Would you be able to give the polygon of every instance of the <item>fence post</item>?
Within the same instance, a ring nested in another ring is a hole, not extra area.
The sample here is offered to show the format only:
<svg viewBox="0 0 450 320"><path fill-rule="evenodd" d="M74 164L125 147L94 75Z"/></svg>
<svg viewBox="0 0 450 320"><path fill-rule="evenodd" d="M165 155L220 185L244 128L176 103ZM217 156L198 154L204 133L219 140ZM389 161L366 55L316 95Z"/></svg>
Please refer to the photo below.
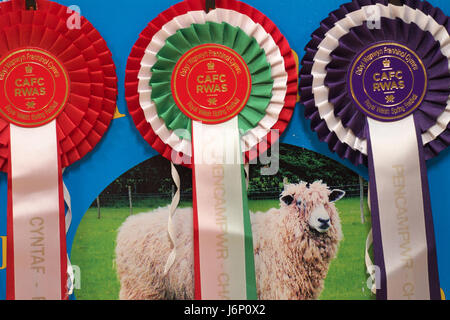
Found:
<svg viewBox="0 0 450 320"><path fill-rule="evenodd" d="M361 223L364 224L365 224L364 206L364 180L361 175L360 177L359 175L360 193L360 203L361 219Z"/></svg>
<svg viewBox="0 0 450 320"><path fill-rule="evenodd" d="M100 197L97 197L97 203L98 215L98 219L101 219L101 215L100 202Z"/></svg>
<svg viewBox="0 0 450 320"><path fill-rule="evenodd" d="M133 210L132 197L132 193L131 186L128 186L128 190L129 202L130 211L130 215L133 215Z"/></svg>

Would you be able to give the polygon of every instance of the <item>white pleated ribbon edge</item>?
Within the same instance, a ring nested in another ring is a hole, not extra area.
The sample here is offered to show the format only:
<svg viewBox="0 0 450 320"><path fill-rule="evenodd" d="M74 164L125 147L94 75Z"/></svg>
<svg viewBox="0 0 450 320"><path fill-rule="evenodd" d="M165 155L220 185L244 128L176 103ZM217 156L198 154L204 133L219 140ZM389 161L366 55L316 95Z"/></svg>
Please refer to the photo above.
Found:
<svg viewBox="0 0 450 320"><path fill-rule="evenodd" d="M167 232L170 240L172 249L166 262L164 270L164 275L166 276L175 262L177 253L176 246L176 232L175 227L173 222L173 218L175 214L180 201L181 183L179 174L173 163L171 163L171 172L172 178L177 190L173 197L171 205L169 210L168 224L168 228Z"/></svg>

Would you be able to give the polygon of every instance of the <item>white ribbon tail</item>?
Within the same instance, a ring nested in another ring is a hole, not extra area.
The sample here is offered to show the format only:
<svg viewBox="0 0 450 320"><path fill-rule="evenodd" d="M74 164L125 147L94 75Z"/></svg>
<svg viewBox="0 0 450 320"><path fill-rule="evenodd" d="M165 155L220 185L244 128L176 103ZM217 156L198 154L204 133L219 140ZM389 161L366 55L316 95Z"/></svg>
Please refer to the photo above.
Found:
<svg viewBox="0 0 450 320"><path fill-rule="evenodd" d="M67 209L65 217L66 234L66 236L70 228L72 220L71 199L69 191L63 179L63 189L64 201L67 205ZM73 268L70 259L69 255L67 253L67 273L68 277L67 281L68 295L72 295L74 291L74 286L75 278ZM64 173L65 169L63 169L62 173Z"/></svg>
<svg viewBox="0 0 450 320"><path fill-rule="evenodd" d="M59 178L56 127L56 120L40 127L31 129L10 125L11 145L11 190L13 219L12 220L13 235L20 235L13 238L14 270L14 299L19 300L31 300L35 299L46 300L60 300L65 297L66 292L62 292L63 279L61 267L65 262L65 257L61 257L61 245L62 239L60 233L60 215L61 211L59 199ZM30 264L31 254L36 254L37 246L43 249L39 252L39 263Z"/></svg>
<svg viewBox="0 0 450 320"><path fill-rule="evenodd" d="M248 191L250 182L250 165L249 163L245 163L244 165L244 169L246 177L245 178L247 191Z"/></svg>
<svg viewBox="0 0 450 320"><path fill-rule="evenodd" d="M373 263L370 257L369 251L373 244L373 234L372 229L371 229L367 237L366 243L365 254L365 261L367 272L370 276L372 285L371 285L370 289L373 294L376 294L377 287L376 284L376 271Z"/></svg>
<svg viewBox="0 0 450 320"><path fill-rule="evenodd" d="M253 248L250 249L247 241L251 236L251 230L245 226L249 212L245 201L247 196L245 183L243 179L243 159L240 146L241 142L239 132L238 120L236 116L227 122L215 125L206 125L194 120L192 128L193 135L195 191L194 196L197 210L198 236L196 247L198 258L195 268L199 282L196 288L196 296L204 300L243 300L253 297Z"/></svg>
<svg viewBox="0 0 450 320"><path fill-rule="evenodd" d="M430 289L428 244L424 201L424 192L428 192L422 184L421 167L419 145L414 117L410 116L397 122L385 123L369 118L370 140L374 176L371 177L371 183L376 185L377 198L376 209L372 198L372 213L379 220L383 257L385 265L386 283L385 290L387 300L429 300L432 293Z"/></svg>
<svg viewBox="0 0 450 320"><path fill-rule="evenodd" d="M176 239L175 228L173 222L173 218L175 214L179 204L180 200L180 177L173 163L171 163L171 170L172 178L174 182L177 189L175 194L173 197L172 202L170 208L168 220L168 233L171 243L172 250L167 260L164 270L164 276L166 276L175 262L176 256Z"/></svg>

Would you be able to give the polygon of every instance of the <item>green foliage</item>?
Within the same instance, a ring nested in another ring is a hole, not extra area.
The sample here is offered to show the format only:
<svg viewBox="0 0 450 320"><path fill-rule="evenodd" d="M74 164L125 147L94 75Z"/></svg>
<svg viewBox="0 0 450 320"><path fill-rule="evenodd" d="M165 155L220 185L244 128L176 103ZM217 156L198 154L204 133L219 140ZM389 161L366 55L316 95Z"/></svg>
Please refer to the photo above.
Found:
<svg viewBox="0 0 450 320"><path fill-rule="evenodd" d="M171 192L173 183L171 176L171 171L170 162L161 156L157 156L144 162L125 173L110 185L101 195L128 195L128 186L132 186L132 193L148 194L157 193L167 193ZM179 166L177 168L181 179L183 191L192 191L192 184L191 169Z"/></svg>
<svg viewBox="0 0 450 320"><path fill-rule="evenodd" d="M311 183L320 179L329 186L354 185L359 183L358 175L354 172L331 159L306 149L284 144L280 144L280 169L276 176L260 176L262 166L261 164L251 166L250 181L250 191L254 191L258 192L267 191L278 189L282 190L284 178L291 183L296 183L303 181Z"/></svg>
<svg viewBox="0 0 450 320"><path fill-rule="evenodd" d="M296 183L300 181L313 182L317 180L321 180L331 186L349 185L358 184L358 175L349 169L329 158L306 149L285 144L281 144L279 157L280 165L279 172L274 176L264 176L260 175L261 169L264 165L260 163L250 166L251 170L250 175L250 192L265 192L277 190L281 191L283 187L283 181L286 177L290 183ZM157 156L142 163L124 174L106 189L103 195L109 195L128 194L128 186L132 186L132 192L141 194L162 193L171 193L173 183L171 177L170 162L161 156ZM192 175L191 170L184 167L178 166L183 192L188 192L192 191Z"/></svg>

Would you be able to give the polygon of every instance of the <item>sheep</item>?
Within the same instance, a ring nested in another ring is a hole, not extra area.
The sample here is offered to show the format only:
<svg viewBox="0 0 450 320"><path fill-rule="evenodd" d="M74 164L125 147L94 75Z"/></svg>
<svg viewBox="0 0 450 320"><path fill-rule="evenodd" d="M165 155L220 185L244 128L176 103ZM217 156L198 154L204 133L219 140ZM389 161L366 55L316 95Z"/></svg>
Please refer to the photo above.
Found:
<svg viewBox="0 0 450 320"><path fill-rule="evenodd" d="M150 213L142 213L129 217L119 229L116 242L116 256L115 263L121 286L119 298L123 300L192 300L194 296L193 222L193 208L178 208L174 217L173 222L176 233L177 254L175 262L168 274L164 276L165 264L171 250L169 237L167 233L167 223L169 211L169 207L158 209Z"/></svg>
<svg viewBox="0 0 450 320"><path fill-rule="evenodd" d="M340 219L334 203L344 197L345 192L340 190L331 191L320 180L310 185L304 182L286 185L280 196L280 208L262 212L251 213L254 246L255 266L258 298L262 300L300 300L317 299L322 291L330 263L335 258L342 235ZM150 213L142 213L128 218L118 231L116 250L116 268L121 285L120 300L154 300L185 299L192 300L194 296L193 236L192 208L178 209L174 219L177 243L177 259L168 274L164 276L164 267L171 249L167 231L168 208L160 208Z"/></svg>
<svg viewBox="0 0 450 320"><path fill-rule="evenodd" d="M340 219L334 203L344 197L345 192L340 190L330 191L326 185L319 180L308 187L308 183L292 184L286 185L280 197L280 209L272 209L265 213L258 212L252 215L252 225L254 244L256 276L258 297L262 300L310 300L318 298L323 289L324 281L327 275L330 263L336 256L339 243L342 238L342 232Z"/></svg>

